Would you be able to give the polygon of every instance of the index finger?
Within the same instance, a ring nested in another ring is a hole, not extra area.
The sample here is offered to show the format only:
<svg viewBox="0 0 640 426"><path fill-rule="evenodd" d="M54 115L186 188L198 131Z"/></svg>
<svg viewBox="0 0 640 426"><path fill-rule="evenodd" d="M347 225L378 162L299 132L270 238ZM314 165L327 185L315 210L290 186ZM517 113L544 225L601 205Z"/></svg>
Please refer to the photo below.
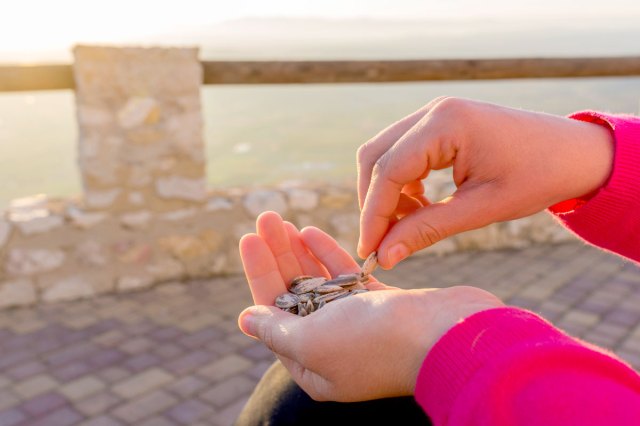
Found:
<svg viewBox="0 0 640 426"><path fill-rule="evenodd" d="M429 112L432 108L447 97L443 96L434 99L413 113L387 127L373 138L359 148L357 158L357 173L359 205L362 210L371 181L372 174L375 164L381 156L391 148L405 133L419 122L423 116Z"/></svg>
<svg viewBox="0 0 640 426"><path fill-rule="evenodd" d="M457 146L451 137L444 137L447 133L447 120L441 120L428 113L415 125L400 138L396 144L379 159L373 169L371 183L369 187L361 214L360 225L360 237L358 252L360 256L365 256L376 249L389 229L403 189L406 185L422 179L427 176L430 170L436 170L451 166L457 154Z"/></svg>
<svg viewBox="0 0 640 426"><path fill-rule="evenodd" d="M360 220L360 238L358 246L358 254L363 258L376 249L388 230L397 208L404 187L427 175L429 170L428 157L421 151L419 141L423 126L420 121L411 129L392 147L377 160L372 172L371 180L365 198Z"/></svg>
<svg viewBox="0 0 640 426"><path fill-rule="evenodd" d="M280 273L278 265L274 256L268 245L263 238L255 234L246 234L240 241L240 253L247 280L249 284L253 299L256 305L274 305L277 296L287 291L285 283Z"/></svg>

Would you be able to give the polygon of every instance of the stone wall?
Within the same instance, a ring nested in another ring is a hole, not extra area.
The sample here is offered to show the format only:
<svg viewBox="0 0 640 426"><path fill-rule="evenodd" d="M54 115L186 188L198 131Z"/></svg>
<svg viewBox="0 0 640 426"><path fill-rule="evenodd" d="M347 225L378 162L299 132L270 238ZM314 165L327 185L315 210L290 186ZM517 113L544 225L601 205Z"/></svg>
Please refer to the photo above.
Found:
<svg viewBox="0 0 640 426"><path fill-rule="evenodd" d="M57 200L41 195L14 200L7 211L0 213L0 308L76 299L107 293L132 291L147 288L157 283L241 272L237 243L242 234L253 231L255 219L262 211L274 210L299 227L314 225L326 230L354 255L357 240L359 215L355 182L343 186L320 183L309 183L272 188L250 188L208 192L205 183L205 165L199 92L202 76L196 49L120 48L82 46L75 49L76 100L79 131L79 163L84 192L78 199ZM453 237L437 244L423 252L441 254L458 250L520 247L534 243L562 241L570 237L547 215L541 214L523 220L499 224ZM435 172L427 180L430 200L442 199L454 189L447 173Z"/></svg>
<svg viewBox="0 0 640 426"><path fill-rule="evenodd" d="M89 211L80 202L71 200L51 200L42 195L14 201L0 222L0 308L75 299L106 293L131 291L147 288L157 283L242 272L236 244L243 234L254 231L255 218L261 211L274 210L299 227L314 225L326 230L354 255L357 240L359 215L355 184L346 186L314 185L271 189L233 190L208 194L203 205L135 216ZM548 215L544 213L525 219L497 224L486 228L458 235L424 250L424 254L443 254L460 250L480 249L516 248L532 244L564 241L571 237ZM447 185L442 185L431 192L446 191Z"/></svg>

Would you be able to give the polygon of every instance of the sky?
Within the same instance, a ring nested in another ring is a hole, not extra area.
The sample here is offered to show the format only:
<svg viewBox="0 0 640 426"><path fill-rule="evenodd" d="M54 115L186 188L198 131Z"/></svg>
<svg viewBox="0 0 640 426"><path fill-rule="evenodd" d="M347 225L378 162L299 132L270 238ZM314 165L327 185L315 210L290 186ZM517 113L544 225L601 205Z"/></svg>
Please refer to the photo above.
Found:
<svg viewBox="0 0 640 426"><path fill-rule="evenodd" d="M640 1L636 0L543 0L530 1L486 0L242 0L168 0L111 0L107 1L85 0L15 0L4 2L0 16L0 60L12 54L42 52L53 49L67 49L75 43L108 42L115 43L141 39L154 34L171 32L175 33L227 21L248 18L298 17L330 19L364 18L394 20L411 19L415 20L514 19L557 19L570 21L586 17L608 19L616 16L637 17L640 27Z"/></svg>

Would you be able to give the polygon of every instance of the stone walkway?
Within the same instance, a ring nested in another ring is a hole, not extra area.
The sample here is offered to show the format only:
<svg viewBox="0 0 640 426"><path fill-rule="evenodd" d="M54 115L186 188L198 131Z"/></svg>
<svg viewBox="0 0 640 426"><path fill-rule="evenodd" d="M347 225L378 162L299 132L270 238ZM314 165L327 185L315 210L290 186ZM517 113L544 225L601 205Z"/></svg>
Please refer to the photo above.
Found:
<svg viewBox="0 0 640 426"><path fill-rule="evenodd" d="M250 295L242 276L186 283L167 284L143 293L102 297L92 300L0 312L0 425L54 426L59 425L228 425L232 423L255 384L274 358L262 345L242 335L236 325L237 314L250 303ZM528 308L540 313L572 334L613 350L636 367L640 368L640 269L615 257L577 243L554 246L539 246L521 250L458 254L439 258L417 258L405 262L394 271L376 274L382 281L408 288L429 286L438 287L464 283L486 288L512 304Z"/></svg>

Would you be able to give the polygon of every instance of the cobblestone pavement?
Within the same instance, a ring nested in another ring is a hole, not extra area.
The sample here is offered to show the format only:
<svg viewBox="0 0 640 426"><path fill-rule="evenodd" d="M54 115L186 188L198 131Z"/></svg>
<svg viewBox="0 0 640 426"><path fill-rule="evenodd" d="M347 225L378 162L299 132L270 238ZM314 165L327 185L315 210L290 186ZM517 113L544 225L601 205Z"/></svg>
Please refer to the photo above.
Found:
<svg viewBox="0 0 640 426"><path fill-rule="evenodd" d="M142 425L228 425L233 422L255 384L274 358L263 346L238 332L236 316L251 301L243 276L225 278L179 284L167 284L142 293L102 297L91 300L0 312L0 425ZM464 283L486 288L510 303L539 312L570 333L613 350L636 367L640 367L640 270L632 264L578 243L555 246L539 246L521 250L457 254L444 257L423 257L406 261L394 271L375 274L383 281L408 288L429 286L438 287Z"/></svg>

